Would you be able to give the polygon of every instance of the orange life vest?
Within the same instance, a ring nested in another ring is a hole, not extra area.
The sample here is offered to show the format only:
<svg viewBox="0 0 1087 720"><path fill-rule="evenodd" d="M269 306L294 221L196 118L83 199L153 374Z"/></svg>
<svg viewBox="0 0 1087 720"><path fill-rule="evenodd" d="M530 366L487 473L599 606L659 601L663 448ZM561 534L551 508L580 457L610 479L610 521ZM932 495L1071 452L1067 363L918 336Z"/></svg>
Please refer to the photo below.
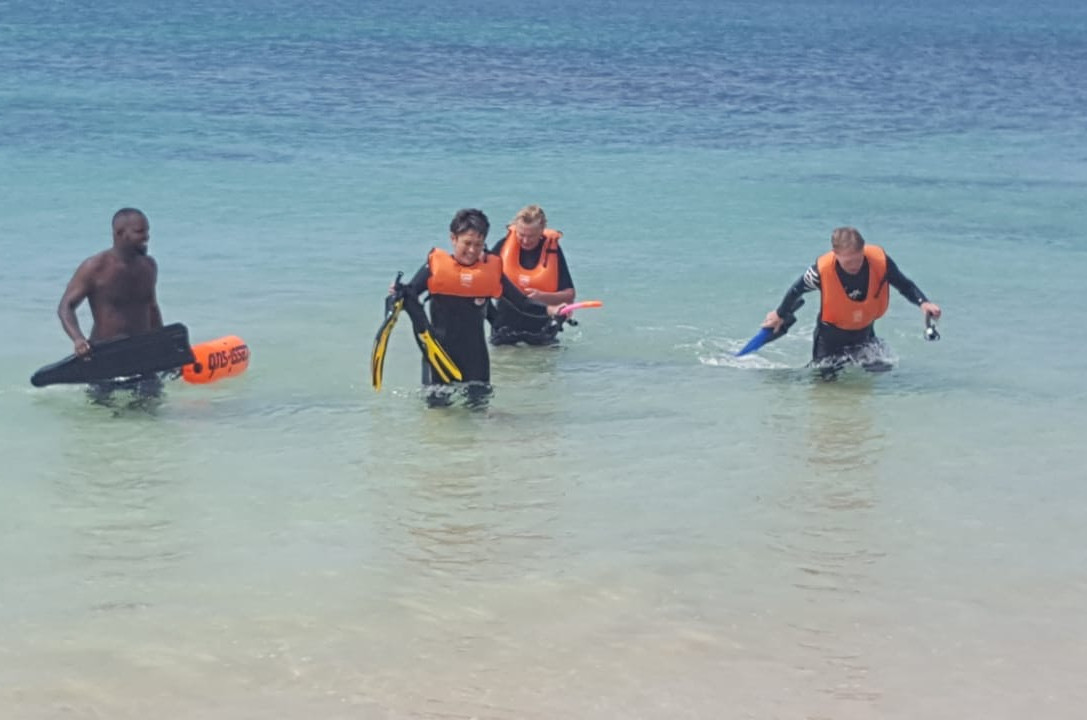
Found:
<svg viewBox="0 0 1087 720"><path fill-rule="evenodd" d="M529 288L545 292L557 292L559 283L559 263L557 257L548 259L550 255L557 255L561 232L548 228L543 230L539 260L534 268L526 269L520 265L521 248L514 226L510 225L500 253L504 274L523 292Z"/></svg>
<svg viewBox="0 0 1087 720"><path fill-rule="evenodd" d="M485 297L499 298L502 294L502 260L496 256L485 253L481 260L470 266L462 265L448 252L435 248L428 255L428 265L430 273L427 283L430 294L476 298Z"/></svg>
<svg viewBox="0 0 1087 720"><path fill-rule="evenodd" d="M864 301L856 301L849 298L838 275L834 253L829 251L818 259L817 264L820 279L821 303L820 320L843 330L858 330L866 328L887 312L890 292L886 290L887 257L882 248L872 245L864 245L864 254L867 260L869 273L867 291Z"/></svg>

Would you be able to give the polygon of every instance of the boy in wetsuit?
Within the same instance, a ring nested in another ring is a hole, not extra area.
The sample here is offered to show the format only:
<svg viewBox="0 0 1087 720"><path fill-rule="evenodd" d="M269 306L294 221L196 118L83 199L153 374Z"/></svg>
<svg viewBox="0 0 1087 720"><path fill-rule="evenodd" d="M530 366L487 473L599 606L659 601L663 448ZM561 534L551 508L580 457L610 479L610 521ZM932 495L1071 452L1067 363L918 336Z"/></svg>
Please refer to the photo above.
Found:
<svg viewBox="0 0 1087 720"><path fill-rule="evenodd" d="M488 299L504 299L518 312L542 322L559 311L563 305L545 305L526 298L503 274L500 257L486 254L485 241L490 225L486 215L478 209L463 209L456 213L450 224L451 253L437 248L431 250L427 262L404 287L415 298L427 291L430 302L430 321L436 338L461 371L463 383L470 402L483 402L491 393L489 356L484 328ZM452 401L450 384L437 377L431 365L423 359L422 384L429 386L428 403L432 406L447 405Z"/></svg>

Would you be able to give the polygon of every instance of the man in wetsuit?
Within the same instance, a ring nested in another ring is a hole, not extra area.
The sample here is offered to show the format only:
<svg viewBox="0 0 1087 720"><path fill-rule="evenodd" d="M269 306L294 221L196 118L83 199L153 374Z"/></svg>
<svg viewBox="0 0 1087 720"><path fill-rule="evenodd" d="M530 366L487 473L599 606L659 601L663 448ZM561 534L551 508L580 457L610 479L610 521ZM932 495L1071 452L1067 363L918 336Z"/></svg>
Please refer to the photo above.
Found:
<svg viewBox="0 0 1087 720"><path fill-rule="evenodd" d="M939 306L929 301L918 287L902 273L892 259L879 246L867 245L859 232L853 227L840 227L832 232L832 250L819 258L790 288L778 308L768 314L762 327L778 330L804 293L819 289L821 296L821 305L813 339L813 364L833 372L849 362L859 362L863 365L880 343L874 332L874 322L886 312L889 301L888 284L919 307L926 317L940 318L941 312Z"/></svg>
<svg viewBox="0 0 1087 720"><path fill-rule="evenodd" d="M529 298L541 303L550 304L575 302L575 290L565 256L559 242L563 234L547 227L547 216L539 205L528 205L517 212L508 228L507 235L496 243L491 252L502 257L504 274ZM500 298L487 313L492 326L491 343L497 346L523 342L529 345L554 345L560 325L546 319L542 320L527 316L508 301Z"/></svg>
<svg viewBox="0 0 1087 720"><path fill-rule="evenodd" d="M113 246L83 261L70 280L58 307L58 315L64 330L72 341L76 355L86 356L93 352L90 342L103 341L143 334L163 328L163 321L156 297L157 263L147 254L149 238L149 224L145 215L137 209L124 208L115 213L112 223ZM84 300L89 301L93 322L89 340L83 335L75 311ZM153 391L158 382L157 376L141 380L138 390Z"/></svg>
<svg viewBox="0 0 1087 720"><path fill-rule="evenodd" d="M430 320L436 338L461 371L469 402L480 402L490 395L490 365L484 323L488 299L504 298L517 311L540 322L559 311L563 305L543 305L527 298L501 271L501 259L485 252L485 241L490 225L486 215L478 209L465 209L457 212L450 224L451 254L439 249L432 250L427 261L405 287L415 299L425 292L429 294ZM430 364L423 360L423 384L431 387L427 400L432 406L449 404L449 389L432 387L445 384L436 377Z"/></svg>

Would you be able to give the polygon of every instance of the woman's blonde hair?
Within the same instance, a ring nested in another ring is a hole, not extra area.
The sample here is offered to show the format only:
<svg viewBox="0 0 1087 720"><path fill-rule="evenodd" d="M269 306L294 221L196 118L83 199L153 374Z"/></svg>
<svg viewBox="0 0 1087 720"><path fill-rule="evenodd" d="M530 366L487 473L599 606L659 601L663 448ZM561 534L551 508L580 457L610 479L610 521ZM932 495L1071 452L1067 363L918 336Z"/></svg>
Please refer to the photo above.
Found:
<svg viewBox="0 0 1087 720"><path fill-rule="evenodd" d="M539 205L532 204L524 207L517 212L512 221L512 225L521 222L527 225L533 226L540 225L546 225L546 215L543 209Z"/></svg>

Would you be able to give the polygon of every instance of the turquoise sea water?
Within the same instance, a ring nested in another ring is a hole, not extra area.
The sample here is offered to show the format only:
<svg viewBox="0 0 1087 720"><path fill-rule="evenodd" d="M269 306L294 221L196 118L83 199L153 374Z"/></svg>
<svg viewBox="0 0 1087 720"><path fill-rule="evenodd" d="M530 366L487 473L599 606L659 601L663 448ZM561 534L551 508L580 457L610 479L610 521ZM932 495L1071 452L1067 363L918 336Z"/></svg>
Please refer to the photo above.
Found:
<svg viewBox="0 0 1087 720"><path fill-rule="evenodd" d="M25 718L961 718L1077 718L1086 702L1083 453L1087 310L1076 300L1086 272L1087 13L1079 4L790 2L384 3L113 3L108 9L0 1L0 476L0 717ZM418 355L404 327L393 336L382 393L369 389L367 361L385 290L397 270L415 271L459 207L481 206L499 228L525 203L539 202L560 230L580 297L604 299L554 350L493 350L494 399L486 412L427 411L418 394ZM186 322L195 341L238 333L254 350L246 376L206 388L173 384L155 412L95 408L78 388L31 389L28 375L71 351L53 310L79 261L109 244L109 216L126 204L149 214L165 320ZM878 328L897 358L894 372L820 384L805 369L815 308L806 306L793 333L751 358L731 358L841 224L855 224L945 309L941 343L924 342L920 313L897 295Z"/></svg>

